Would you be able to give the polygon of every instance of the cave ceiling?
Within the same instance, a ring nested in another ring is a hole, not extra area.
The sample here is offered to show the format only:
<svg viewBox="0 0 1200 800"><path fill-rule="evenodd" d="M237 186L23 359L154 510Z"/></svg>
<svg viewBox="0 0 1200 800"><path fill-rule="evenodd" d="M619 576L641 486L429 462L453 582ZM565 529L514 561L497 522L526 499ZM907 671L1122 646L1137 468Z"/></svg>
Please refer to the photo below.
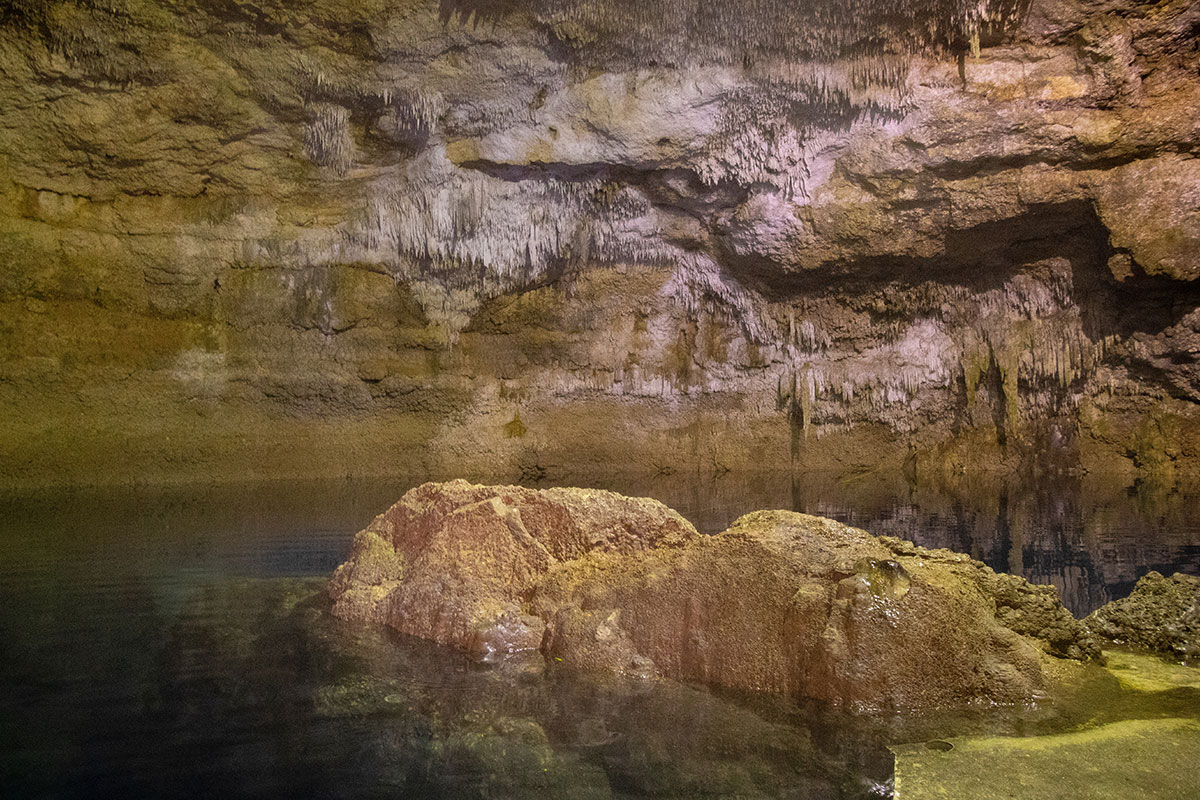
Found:
<svg viewBox="0 0 1200 800"><path fill-rule="evenodd" d="M441 0L442 19L484 23L523 14L551 27L564 43L594 59L683 64L707 60L733 62L777 57L822 60L934 51L964 51L977 47L980 37L997 36L1021 20L1028 11L1029 0L801 0L728 0L722 3L705 0L669 0L649 3L642 0Z"/></svg>

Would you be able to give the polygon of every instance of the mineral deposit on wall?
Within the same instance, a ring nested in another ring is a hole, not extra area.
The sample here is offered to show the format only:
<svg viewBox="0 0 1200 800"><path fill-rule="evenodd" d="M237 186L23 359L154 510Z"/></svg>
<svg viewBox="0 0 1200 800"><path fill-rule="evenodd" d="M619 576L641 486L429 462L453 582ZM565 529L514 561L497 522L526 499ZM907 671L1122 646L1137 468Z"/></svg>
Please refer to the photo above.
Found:
<svg viewBox="0 0 1200 800"><path fill-rule="evenodd" d="M1059 0L1022 4L880 3L876 12L915 20L860 44L881 18L841 14L839 4L532 1L335 0L17 0L0 17L0 483L105 480L480 469L530 477L582 463L714 468L789 464L855 470L871 464L926 472L1104 469L1168 477L1200 471L1200 51L1200 9L1185 0L1136 4Z"/></svg>

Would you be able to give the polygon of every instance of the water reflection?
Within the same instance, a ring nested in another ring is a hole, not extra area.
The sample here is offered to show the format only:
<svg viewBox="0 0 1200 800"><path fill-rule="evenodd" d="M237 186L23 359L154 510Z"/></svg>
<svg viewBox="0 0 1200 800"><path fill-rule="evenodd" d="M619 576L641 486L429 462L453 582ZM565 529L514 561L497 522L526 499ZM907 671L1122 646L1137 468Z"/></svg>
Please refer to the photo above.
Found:
<svg viewBox="0 0 1200 800"><path fill-rule="evenodd" d="M1139 486L1103 476L1026 484L982 480L938 487L913 485L898 477L867 475L851 481L833 475L764 473L698 477L691 475L660 476L648 482L597 479L595 484L653 496L678 509L704 532L719 532L744 512L761 508L784 508L831 517L879 535L893 535L930 547L944 547L970 554L998 570L1020 574L1033 582L1056 585L1068 609L1080 617L1109 601L1129 594L1138 578L1151 570L1200 574L1200 485Z"/></svg>
<svg viewBox="0 0 1200 800"><path fill-rule="evenodd" d="M0 786L21 797L319 796L324 797L867 797L878 795L891 770L885 745L898 731L764 698L732 697L682 685L598 682L516 663L501 670L477 668L441 648L333 623L318 588L345 555L351 535L418 480L414 480L29 494L0 499ZM783 506L831 516L872 531L969 552L995 566L1057 585L1077 614L1125 593L1147 569L1200 572L1200 493L1184 487L1153 491L1097 481L1032 487L978 486L933 490L868 476L848 483L831 476L747 475L592 476L571 481L661 498L708 532L720 531L744 511ZM1022 712L1003 720L992 713L973 724L1020 730L1039 723ZM929 730L946 736L944 721Z"/></svg>

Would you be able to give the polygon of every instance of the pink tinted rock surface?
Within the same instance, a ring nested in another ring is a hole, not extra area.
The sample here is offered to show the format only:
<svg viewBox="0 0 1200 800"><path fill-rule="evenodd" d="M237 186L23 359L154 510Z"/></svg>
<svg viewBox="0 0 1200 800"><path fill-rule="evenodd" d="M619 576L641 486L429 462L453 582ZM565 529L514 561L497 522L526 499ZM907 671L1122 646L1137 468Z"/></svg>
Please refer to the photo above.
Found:
<svg viewBox="0 0 1200 800"><path fill-rule="evenodd" d="M402 632L457 647L489 661L527 650L571 667L645 676L657 675L810 698L859 709L908 708L1029 701L1047 688L1048 653L1082 660L1100 655L1094 637L1062 607L1054 590L998 573L965 555L881 537L827 519L783 511L749 513L720 535L702 537L683 517L655 500L630 498L600 490L487 487L456 481L418 486L356 536L351 558L338 569L330 585L336 616L382 623Z"/></svg>
<svg viewBox="0 0 1200 800"><path fill-rule="evenodd" d="M476 486L461 480L416 487L355 537L351 559L337 570L330 587L336 615L385 623L401 632L468 649L482 656L540 647L545 623L524 611L523 602L550 568L594 550L615 554L631 554L654 546L673 547L699 537L694 528L678 514L655 500L629 498L602 490L568 489L533 490L512 486Z"/></svg>

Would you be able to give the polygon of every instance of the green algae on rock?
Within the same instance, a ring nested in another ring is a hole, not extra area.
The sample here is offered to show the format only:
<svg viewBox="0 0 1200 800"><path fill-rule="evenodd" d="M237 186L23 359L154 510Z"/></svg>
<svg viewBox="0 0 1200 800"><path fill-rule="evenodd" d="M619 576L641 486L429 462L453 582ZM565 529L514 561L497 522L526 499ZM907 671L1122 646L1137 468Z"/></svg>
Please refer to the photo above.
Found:
<svg viewBox="0 0 1200 800"><path fill-rule="evenodd" d="M661 503L591 490L484 487L456 481L415 488L356 537L350 559L339 568L329 586L336 616L367 620L462 649L487 660L535 650L557 665L629 675L662 675L740 689L764 690L861 709L935 707L977 703L1019 703L1042 695L1050 683L1043 665L1051 653L1083 660L1100 655L1093 637L1061 607L1053 590L1021 587L1022 579L999 575L965 555L921 548L897 539L883 539L827 519L783 511L746 514L722 534L704 537Z"/></svg>
<svg viewBox="0 0 1200 800"><path fill-rule="evenodd" d="M1151 572L1141 578L1129 596L1112 602L1093 612L1085 621L1089 628L1103 638L1120 643L1136 646L1183 659L1200 659L1200 577L1177 573L1168 578L1157 572Z"/></svg>
<svg viewBox="0 0 1200 800"><path fill-rule="evenodd" d="M1169 661L1163 657L1121 650L1105 650L1106 667L1125 689L1144 692L1167 692L1183 689L1195 690L1200 700L1200 668Z"/></svg>
<svg viewBox="0 0 1200 800"><path fill-rule="evenodd" d="M951 798L978 800L1127 800L1132 797L1184 798L1193 796L1200 779L1200 723L1196 719L1168 718L1148 720L1128 720L1063 734L1027 737L986 737L950 739L951 750L922 743L891 747L896 756L895 800L929 800Z"/></svg>

